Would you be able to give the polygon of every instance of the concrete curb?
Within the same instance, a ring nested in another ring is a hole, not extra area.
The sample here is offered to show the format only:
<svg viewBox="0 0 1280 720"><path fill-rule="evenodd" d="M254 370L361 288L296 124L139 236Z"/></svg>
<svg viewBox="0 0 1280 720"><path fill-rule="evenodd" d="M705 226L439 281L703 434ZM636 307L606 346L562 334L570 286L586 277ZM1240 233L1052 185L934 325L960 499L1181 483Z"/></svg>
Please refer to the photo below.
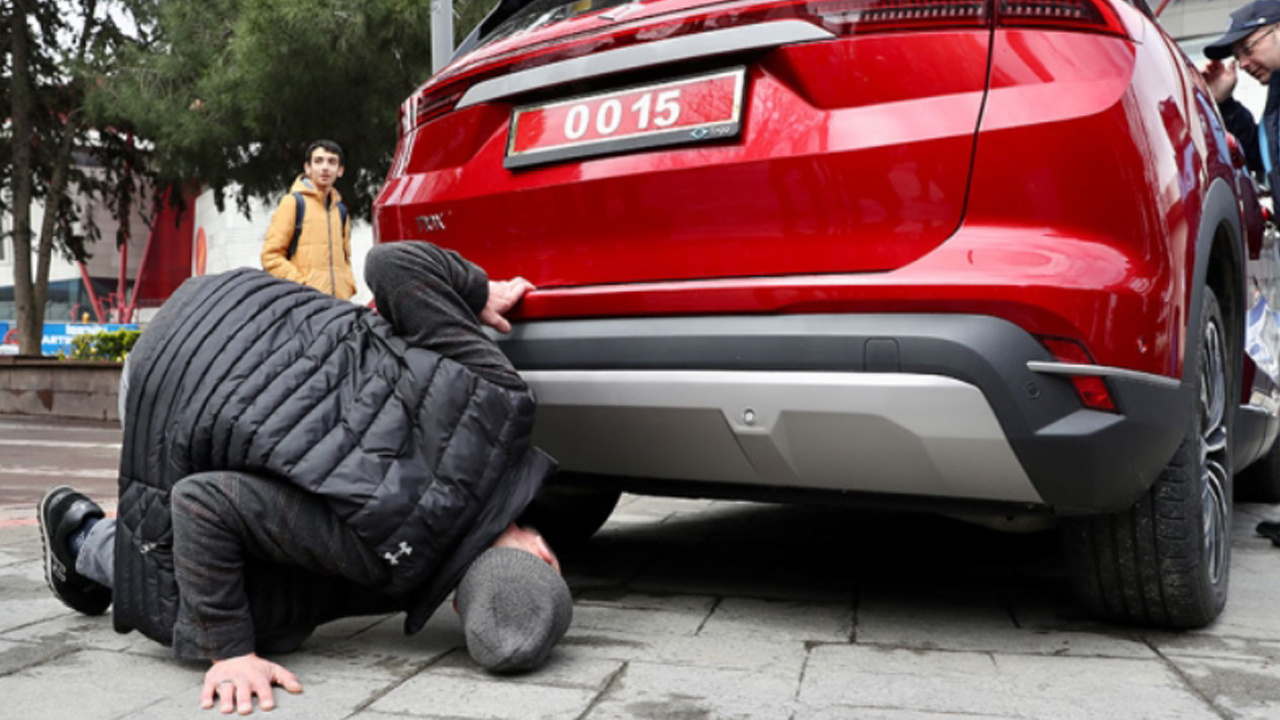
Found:
<svg viewBox="0 0 1280 720"><path fill-rule="evenodd" d="M113 421L119 421L117 397L122 363L103 361L62 361L47 358L3 357L0 361L0 414L55 417Z"/></svg>

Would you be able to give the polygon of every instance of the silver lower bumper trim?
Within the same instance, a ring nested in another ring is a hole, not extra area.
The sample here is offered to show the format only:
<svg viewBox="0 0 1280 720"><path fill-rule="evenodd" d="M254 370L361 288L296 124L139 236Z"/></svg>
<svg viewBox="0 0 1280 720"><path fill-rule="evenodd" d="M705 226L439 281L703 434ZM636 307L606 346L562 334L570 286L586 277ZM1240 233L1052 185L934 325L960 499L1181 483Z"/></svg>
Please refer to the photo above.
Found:
<svg viewBox="0 0 1280 720"><path fill-rule="evenodd" d="M530 371L522 373L536 394L539 405L534 440L569 470L636 477L907 494L1033 503L1043 502L1012 451L988 402L975 386L944 376L884 373L708 371Z"/></svg>

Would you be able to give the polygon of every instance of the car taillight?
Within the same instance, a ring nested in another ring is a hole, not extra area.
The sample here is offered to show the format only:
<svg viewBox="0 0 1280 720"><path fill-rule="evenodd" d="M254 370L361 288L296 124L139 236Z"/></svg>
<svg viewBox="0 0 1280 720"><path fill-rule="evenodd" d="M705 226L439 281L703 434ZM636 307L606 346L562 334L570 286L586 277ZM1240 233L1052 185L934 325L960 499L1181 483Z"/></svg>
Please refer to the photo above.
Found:
<svg viewBox="0 0 1280 720"><path fill-rule="evenodd" d="M996 24L1000 27L1036 27L1040 28L1089 31L1124 36L1126 32L1122 23L1110 6L1102 0L995 0L998 7Z"/></svg>
<svg viewBox="0 0 1280 720"><path fill-rule="evenodd" d="M1083 405L1091 409L1113 412L1117 410L1104 378L1097 375L1078 374L1068 377ZM1085 348L1076 341L1060 338L1039 337L1041 343L1061 362L1082 366L1095 365L1094 360Z"/></svg>
<svg viewBox="0 0 1280 720"><path fill-rule="evenodd" d="M987 24L987 0L827 0L818 2L803 2L795 4L798 16L837 34L847 35L915 29L966 27L980 27Z"/></svg>
<svg viewBox="0 0 1280 720"><path fill-rule="evenodd" d="M429 87L410 96L402 105L400 111L400 131L402 135L411 132L422 125L451 111L463 94L464 90L449 86L443 87Z"/></svg>

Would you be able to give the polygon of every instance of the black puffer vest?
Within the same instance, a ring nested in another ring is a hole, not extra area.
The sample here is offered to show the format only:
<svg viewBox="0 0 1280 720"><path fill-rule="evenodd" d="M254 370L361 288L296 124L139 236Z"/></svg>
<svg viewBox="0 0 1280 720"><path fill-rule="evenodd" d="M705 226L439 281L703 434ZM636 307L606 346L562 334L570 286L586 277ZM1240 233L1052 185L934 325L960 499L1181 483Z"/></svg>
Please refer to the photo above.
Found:
<svg viewBox="0 0 1280 720"><path fill-rule="evenodd" d="M320 496L388 565L389 582L379 592L404 599L407 632L417 631L461 577L468 565L521 512L555 464L530 444L535 402L528 392L505 389L430 351L410 347L374 312L255 270L239 270L187 281L166 304L132 351L119 484L114 624L121 633L134 629L169 645L178 607L178 591L173 572L170 491L185 476L209 470L234 470L290 482ZM276 599L250 597L250 602L269 605Z"/></svg>

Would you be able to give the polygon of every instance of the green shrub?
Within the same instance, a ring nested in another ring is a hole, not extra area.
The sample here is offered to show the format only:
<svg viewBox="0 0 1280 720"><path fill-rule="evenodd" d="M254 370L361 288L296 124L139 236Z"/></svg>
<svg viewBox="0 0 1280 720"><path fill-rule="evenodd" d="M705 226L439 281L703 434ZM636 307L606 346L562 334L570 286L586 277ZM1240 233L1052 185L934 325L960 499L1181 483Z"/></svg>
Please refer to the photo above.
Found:
<svg viewBox="0 0 1280 720"><path fill-rule="evenodd" d="M137 330L120 330L79 335L73 338L73 350L68 359L77 360L96 360L123 361L124 357L130 352L141 332Z"/></svg>

